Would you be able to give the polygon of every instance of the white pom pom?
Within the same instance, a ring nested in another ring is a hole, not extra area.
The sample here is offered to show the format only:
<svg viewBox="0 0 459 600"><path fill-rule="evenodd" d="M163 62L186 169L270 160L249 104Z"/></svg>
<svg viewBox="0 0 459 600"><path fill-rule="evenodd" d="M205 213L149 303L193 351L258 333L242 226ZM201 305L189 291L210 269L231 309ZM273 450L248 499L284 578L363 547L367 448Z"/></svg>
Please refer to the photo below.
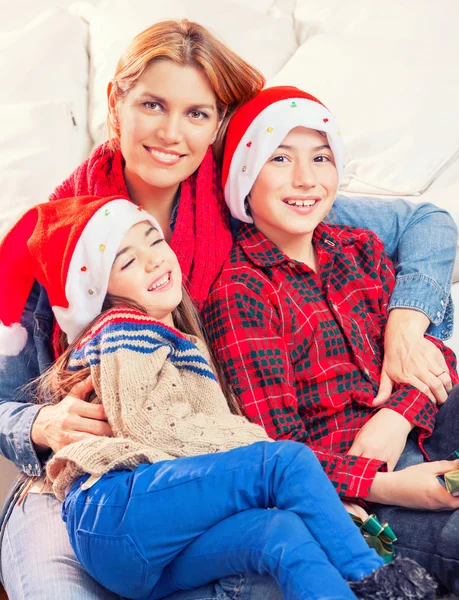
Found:
<svg viewBox="0 0 459 600"><path fill-rule="evenodd" d="M27 342L27 330L17 322L10 326L6 326L0 323L0 355L9 356L17 356L24 348Z"/></svg>

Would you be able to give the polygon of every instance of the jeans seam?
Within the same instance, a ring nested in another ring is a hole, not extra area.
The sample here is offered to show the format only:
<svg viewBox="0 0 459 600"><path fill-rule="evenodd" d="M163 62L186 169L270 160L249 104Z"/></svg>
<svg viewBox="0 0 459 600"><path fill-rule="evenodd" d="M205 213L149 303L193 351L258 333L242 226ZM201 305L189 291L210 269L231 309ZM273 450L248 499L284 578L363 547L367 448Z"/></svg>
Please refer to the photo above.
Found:
<svg viewBox="0 0 459 600"><path fill-rule="evenodd" d="M19 590L17 590L21 592L21 599L17 598L14 600L25 600L25 596L21 578L20 573L17 566L17 561L11 560L12 563L16 573L16 580L19 585ZM8 548L10 555L11 559L12 559L14 555L13 552L9 534L6 526L4 534L4 539L5 543L8 543L9 548ZM11 578L12 581L15 578Z"/></svg>

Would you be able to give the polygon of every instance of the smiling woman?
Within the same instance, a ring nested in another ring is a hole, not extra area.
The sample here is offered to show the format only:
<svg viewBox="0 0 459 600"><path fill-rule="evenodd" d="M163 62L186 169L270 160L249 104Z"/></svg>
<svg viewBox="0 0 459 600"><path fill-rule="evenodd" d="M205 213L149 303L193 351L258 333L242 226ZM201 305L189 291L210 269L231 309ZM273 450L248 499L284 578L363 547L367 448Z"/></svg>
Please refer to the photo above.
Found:
<svg viewBox="0 0 459 600"><path fill-rule="evenodd" d="M126 162L124 173L126 184L132 200L150 210L160 206L162 210L157 215L166 237L170 238L169 215L180 183L198 168L210 144L215 141L221 118L217 110L216 98L206 74L196 68L179 65L167 60L157 60L148 66L132 89L120 97L119 88L109 85L110 118L122 132L120 139L120 148Z"/></svg>

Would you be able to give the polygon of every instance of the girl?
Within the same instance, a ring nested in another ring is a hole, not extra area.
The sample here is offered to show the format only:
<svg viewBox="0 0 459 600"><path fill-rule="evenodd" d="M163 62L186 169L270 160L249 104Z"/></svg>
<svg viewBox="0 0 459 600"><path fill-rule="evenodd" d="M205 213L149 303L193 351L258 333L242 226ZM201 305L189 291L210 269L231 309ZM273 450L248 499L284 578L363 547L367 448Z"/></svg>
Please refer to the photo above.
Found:
<svg viewBox="0 0 459 600"><path fill-rule="evenodd" d="M281 87L265 90L236 113L228 131L223 170L225 197L232 212L247 223L240 231L233 251L210 295L204 321L215 350L245 414L254 422L263 425L272 438L297 440L311 446L341 496L400 507L389 510L378 507L376 515L394 525L400 551L417 560L457 594L459 590L459 550L457 527L459 500L449 495L436 478L459 465L453 452L458 446L457 388L437 415L437 407L427 396L411 385L398 384L380 410L375 403L383 361L383 339L390 295L394 285L394 272L378 237L366 230L326 224L324 220L333 205L343 164L343 145L340 129L330 112L314 97L295 88ZM431 339L444 354L448 371L439 368L432 376L440 387L447 378L458 383L455 355L439 341Z"/></svg>
<svg viewBox="0 0 459 600"><path fill-rule="evenodd" d="M18 321L35 276L45 286L58 323L71 345L41 382L41 396L59 401L74 383L91 373L98 402L102 402L114 437L92 437L67 445L50 459L47 470L57 497L64 500L63 515L75 554L94 578L110 590L127 598L161 598L181 589L192 589L220 577L246 571L271 574L278 582L285 600L356 597L345 581L349 581L357 597L373 599L376 586L381 598L433 598L435 584L413 561L399 559L384 568L382 559L369 548L352 522L313 453L304 446L289 442L271 443L263 429L232 413L213 373L189 299L182 300L181 271L175 254L165 241L159 225L152 216L125 199L83 197L36 206L23 217L0 245L0 263L9 285L0 306L2 348L19 353L27 340Z"/></svg>
<svg viewBox="0 0 459 600"><path fill-rule="evenodd" d="M218 170L211 148L219 144L234 109L260 91L265 81L260 73L223 45L201 26L187 21L166 21L151 26L133 40L120 60L108 89L110 143L102 144L51 196L51 200L86 194L129 198L156 217L177 256L193 299L199 306L206 299L211 283L218 274L232 244L227 207L223 202ZM62 598L114 600L114 596L101 588L80 568L67 542L67 537L60 518L60 505L52 494L29 494L20 508L14 502L29 477L43 475L43 466L50 453L89 435L112 435L102 407L83 402L91 381L75 386L63 402L53 405L40 405L25 384L41 374L60 354L59 333L44 289L36 283L21 320L29 332L27 346L18 356L0 357L0 453L16 464L22 475L6 504L3 525L0 531L2 572L7 593L14 598L26 594L36 600L58 600ZM437 336L447 336L452 326L452 311L448 298L456 246L456 230L450 215L434 206L341 197L334 203L337 221L374 228L400 263L400 285L396 286L386 339L387 352L384 372L396 379L417 376L428 385L427 372L442 365L443 355L422 335L429 324ZM195 599L238 593L246 599L279 600L278 591L247 578L239 578L216 589L205 588ZM444 389L431 388L438 402L443 400L451 383L444 378ZM413 360L403 358L406 345Z"/></svg>

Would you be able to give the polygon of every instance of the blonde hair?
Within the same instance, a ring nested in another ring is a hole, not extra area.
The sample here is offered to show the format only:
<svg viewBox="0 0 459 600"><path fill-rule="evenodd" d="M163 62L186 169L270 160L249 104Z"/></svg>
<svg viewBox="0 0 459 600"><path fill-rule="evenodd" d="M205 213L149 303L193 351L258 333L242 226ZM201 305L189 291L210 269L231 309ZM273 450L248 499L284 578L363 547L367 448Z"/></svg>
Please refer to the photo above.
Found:
<svg viewBox="0 0 459 600"><path fill-rule="evenodd" d="M118 62L112 82L111 95L115 103L123 99L136 84L145 70L155 60L168 59L181 66L190 66L201 70L206 75L215 94L217 107L222 124L213 147L217 158L221 159L223 140L230 117L238 107L259 93L265 84L265 79L260 72L215 38L207 29L196 23L184 19L163 21L153 25L135 37ZM115 129L108 114L107 123L109 138L114 148L119 137L119 131Z"/></svg>

